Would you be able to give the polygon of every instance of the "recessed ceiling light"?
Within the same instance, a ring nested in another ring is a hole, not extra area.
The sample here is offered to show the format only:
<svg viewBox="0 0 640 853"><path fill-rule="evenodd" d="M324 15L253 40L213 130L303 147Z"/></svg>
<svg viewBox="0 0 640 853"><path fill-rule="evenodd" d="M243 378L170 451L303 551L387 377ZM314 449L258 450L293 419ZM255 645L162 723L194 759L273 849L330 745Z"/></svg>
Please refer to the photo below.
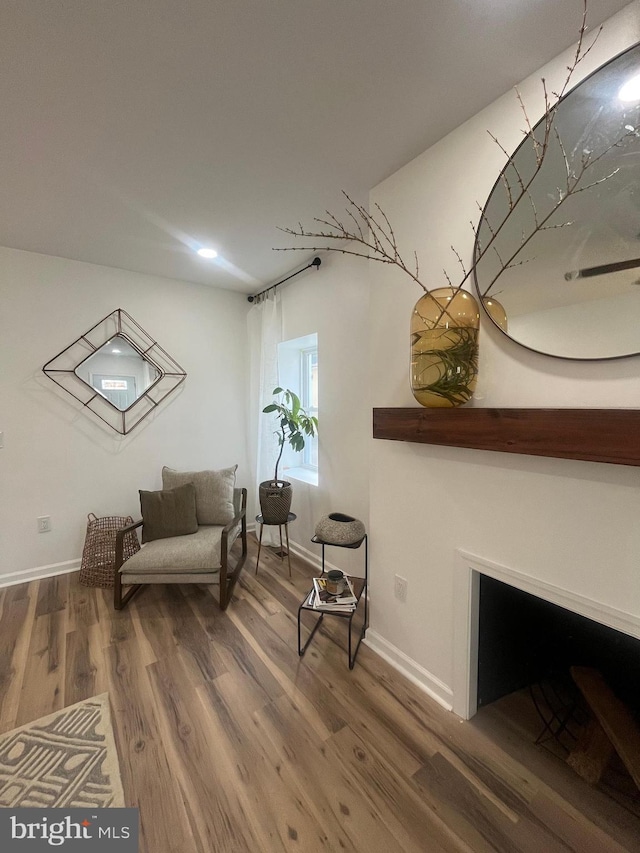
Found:
<svg viewBox="0 0 640 853"><path fill-rule="evenodd" d="M216 250L211 248L203 247L197 250L197 254L201 257L208 259L212 259L216 258L218 254Z"/></svg>
<svg viewBox="0 0 640 853"><path fill-rule="evenodd" d="M619 90L618 95L619 100L628 102L629 101L633 101L640 100L640 74L637 74L626 82Z"/></svg>

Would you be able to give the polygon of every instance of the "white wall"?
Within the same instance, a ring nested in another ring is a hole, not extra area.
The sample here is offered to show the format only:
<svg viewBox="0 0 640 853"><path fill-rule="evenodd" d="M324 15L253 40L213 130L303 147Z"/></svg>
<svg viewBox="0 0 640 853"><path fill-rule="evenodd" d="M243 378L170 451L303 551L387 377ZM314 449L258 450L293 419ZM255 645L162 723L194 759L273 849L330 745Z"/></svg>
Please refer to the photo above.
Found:
<svg viewBox="0 0 640 853"><path fill-rule="evenodd" d="M459 548L630 613L640 615L640 469L385 441L372 441L370 491L370 522L372 546L372 642L445 701L450 701L453 678L453 577L456 552ZM404 253L419 252L422 279L429 288L445 284L441 270L445 266L456 280L458 265L449 247L453 244L465 260L472 256L473 234L468 222L478 220L477 202L483 204L505 159L487 133L489 129L512 151L519 141L523 121L514 93L508 93L374 189L370 197L388 214ZM479 384L473 405L503 407L640 407L640 359L593 363L575 363L538 356L506 340L485 322L481 331ZM371 385L373 406L415 406L408 382L408 331L411 308L422 292L400 271L377 264L371 264ZM580 72L584 75L640 38L640 4L634 3L610 21ZM569 60L568 52L520 87L533 120L539 117L542 74L551 90L557 87ZM396 572L408 579L408 602L403 604L393 598L393 577Z"/></svg>
<svg viewBox="0 0 640 853"><path fill-rule="evenodd" d="M309 541L322 515L336 511L344 512L362 520L368 528L368 454L371 430L371 405L369 396L368 333L369 286L366 262L335 255L323 256L321 268L281 290L284 340L317 332L319 357L319 482L318 487L295 480L292 508L299 518L290 527L290 536L298 551L317 557L321 549ZM360 574L363 567L363 548L356 552L338 548L327 548L326 559L346 571Z"/></svg>
<svg viewBox="0 0 640 853"><path fill-rule="evenodd" d="M0 319L0 431L4 431L4 449L0 449L0 582L14 573L75 560L81 555L87 515L139 514L138 489L160 489L162 464L184 470L225 467L238 462L238 485L254 486L248 467L246 444L246 296L212 288L9 249L0 249L0 292L2 296ZM188 372L184 384L128 436L120 436L89 414L41 372L44 364L116 307L125 309ZM37 534L36 516L51 515L53 532Z"/></svg>
<svg viewBox="0 0 640 853"><path fill-rule="evenodd" d="M638 351L638 331L640 327L640 286L627 293L621 293L610 298L594 299L577 304L555 307L551 309L522 314L509 319L509 332L512 337L539 351L560 352L568 356L596 358L611 354L611 330L615 330L615 353L629 353Z"/></svg>

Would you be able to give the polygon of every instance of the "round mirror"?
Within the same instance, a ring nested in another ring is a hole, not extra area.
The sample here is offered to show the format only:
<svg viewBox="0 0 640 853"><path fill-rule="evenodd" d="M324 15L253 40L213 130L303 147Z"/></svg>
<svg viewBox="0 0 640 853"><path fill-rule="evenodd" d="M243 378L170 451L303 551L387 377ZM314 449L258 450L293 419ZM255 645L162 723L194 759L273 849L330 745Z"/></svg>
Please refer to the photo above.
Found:
<svg viewBox="0 0 640 853"><path fill-rule="evenodd" d="M534 140L526 137L497 180L483 210L475 246L475 283L481 305L498 328L516 343L544 354L567 359L608 359L640 354L640 44L605 64L568 93L557 105L550 132L546 116L533 129Z"/></svg>

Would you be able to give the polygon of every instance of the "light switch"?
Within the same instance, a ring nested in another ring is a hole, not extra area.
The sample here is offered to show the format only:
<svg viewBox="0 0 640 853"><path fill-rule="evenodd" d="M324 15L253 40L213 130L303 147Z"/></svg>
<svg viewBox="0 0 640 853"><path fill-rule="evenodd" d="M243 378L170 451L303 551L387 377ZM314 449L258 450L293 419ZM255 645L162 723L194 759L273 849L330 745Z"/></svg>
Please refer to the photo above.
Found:
<svg viewBox="0 0 640 853"><path fill-rule="evenodd" d="M0 431L0 449L4 448L4 432L2 431Z"/></svg>

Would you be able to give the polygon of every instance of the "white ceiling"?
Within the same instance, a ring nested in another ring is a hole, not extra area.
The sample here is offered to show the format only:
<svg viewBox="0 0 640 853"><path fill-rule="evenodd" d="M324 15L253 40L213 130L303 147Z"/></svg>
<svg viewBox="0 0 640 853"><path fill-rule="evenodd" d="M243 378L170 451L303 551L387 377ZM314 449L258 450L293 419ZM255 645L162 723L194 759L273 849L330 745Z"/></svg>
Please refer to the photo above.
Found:
<svg viewBox="0 0 640 853"><path fill-rule="evenodd" d="M327 208L341 210L340 189L364 200L368 190L576 40L582 12L580 0L159 0L6 0L0 17L1 179L4 202L0 210L0 245L233 289L250 294L307 262L306 256L271 251L274 246L291 245L276 227L308 223ZM627 4L627 0L588 0L591 28ZM192 250L202 245L213 245L222 257L214 262L201 260Z"/></svg>

